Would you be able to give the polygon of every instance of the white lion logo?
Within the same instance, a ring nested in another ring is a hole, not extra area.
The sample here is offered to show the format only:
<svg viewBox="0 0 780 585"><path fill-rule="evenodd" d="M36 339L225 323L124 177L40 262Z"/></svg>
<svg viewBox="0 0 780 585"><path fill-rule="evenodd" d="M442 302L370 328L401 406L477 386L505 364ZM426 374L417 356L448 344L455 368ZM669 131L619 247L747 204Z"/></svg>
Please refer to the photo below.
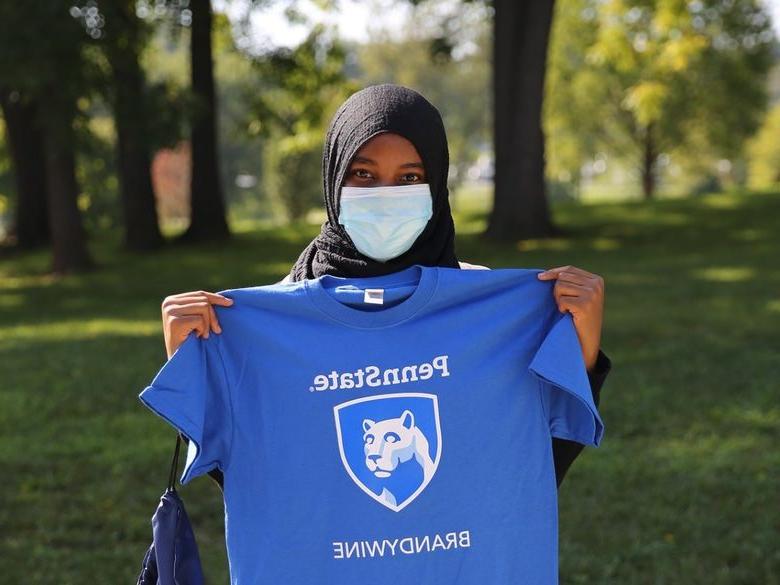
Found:
<svg viewBox="0 0 780 585"><path fill-rule="evenodd" d="M361 397L335 405L333 409L340 456L347 473L363 491L379 503L396 512L405 508L424 490L436 473L442 453L442 432L436 395L427 393L395 393Z"/></svg>
<svg viewBox="0 0 780 585"><path fill-rule="evenodd" d="M369 419L363 419L365 461L368 468L377 478L390 478L401 464L414 459L423 471L423 484L427 484L435 470L435 464L431 458L428 440L420 429L414 425L414 414L409 410L404 410L400 417L376 421ZM388 487L384 487L381 497L392 504L396 505L396 498Z"/></svg>

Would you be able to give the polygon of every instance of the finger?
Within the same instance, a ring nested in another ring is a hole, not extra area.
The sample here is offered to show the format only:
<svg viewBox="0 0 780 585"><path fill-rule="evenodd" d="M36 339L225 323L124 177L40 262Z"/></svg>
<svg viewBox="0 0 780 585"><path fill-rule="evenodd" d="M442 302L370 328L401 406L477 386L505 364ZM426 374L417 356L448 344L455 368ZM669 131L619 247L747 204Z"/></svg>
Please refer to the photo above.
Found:
<svg viewBox="0 0 780 585"><path fill-rule="evenodd" d="M543 280L547 280L557 278L559 272L566 269L571 266L561 266L548 269L541 272L537 274L537 277Z"/></svg>
<svg viewBox="0 0 780 585"><path fill-rule="evenodd" d="M546 280L553 278L560 278L564 275L582 279L593 279L598 278L598 276L575 266L567 265L549 269L539 274L539 277Z"/></svg>
<svg viewBox="0 0 780 585"><path fill-rule="evenodd" d="M210 319L205 316L200 316L200 323L201 323L199 328L200 336L205 339L209 339L210 331L209 323Z"/></svg>
<svg viewBox="0 0 780 585"><path fill-rule="evenodd" d="M222 331L218 321L216 313L213 305L209 304L209 308L211 327L216 333L221 333Z"/></svg>
<svg viewBox="0 0 780 585"><path fill-rule="evenodd" d="M558 279L556 283L555 288L559 295L584 296L588 296L592 294L592 290L589 286L585 286L565 280Z"/></svg>
<svg viewBox="0 0 780 585"><path fill-rule="evenodd" d="M568 280L574 280L579 279L578 285L579 284L583 285L592 290L594 294L603 296L604 292L604 280L600 275L593 273L574 267L571 268L577 272L567 271L564 278Z"/></svg>
<svg viewBox="0 0 780 585"><path fill-rule="evenodd" d="M596 275L579 267L575 266L569 266L566 272L576 274L586 278L592 278L596 276Z"/></svg>
<svg viewBox="0 0 780 585"><path fill-rule="evenodd" d="M225 306L229 306L233 304L233 299L218 294L205 291L187 291L189 292L180 293L166 297L163 302L163 306L167 306L173 304L181 304L198 301L204 301Z"/></svg>
<svg viewBox="0 0 780 585"><path fill-rule="evenodd" d="M185 315L172 316L170 319L170 327L173 337L183 341L188 336L190 332L194 330L199 337L207 337L208 331L205 321L201 315L195 315L189 314Z"/></svg>
<svg viewBox="0 0 780 585"><path fill-rule="evenodd" d="M229 306L233 304L233 299L216 293L205 292L206 298L210 303L219 305L224 306Z"/></svg>
<svg viewBox="0 0 780 585"><path fill-rule="evenodd" d="M553 296L557 305L560 307L562 292L560 288L556 282L556 286L554 286L553 291Z"/></svg>
<svg viewBox="0 0 780 585"><path fill-rule="evenodd" d="M197 316L203 320L208 328L211 318L209 311L211 306L207 301L198 301L180 305L179 305L172 305L166 308L165 313L173 317L193 316Z"/></svg>
<svg viewBox="0 0 780 585"><path fill-rule="evenodd" d="M557 280L553 289L553 295L557 303L560 303L562 297L571 297L579 299L588 299L593 295L589 288L559 280Z"/></svg>
<svg viewBox="0 0 780 585"><path fill-rule="evenodd" d="M558 273L557 278L558 282L568 282L576 284L583 286L587 286L593 284L593 279L588 278L578 273L574 273L569 271L562 271Z"/></svg>
<svg viewBox="0 0 780 585"><path fill-rule="evenodd" d="M582 310L582 302L580 298L568 295L561 295L556 300L558 305L559 311L563 313L570 312L572 316L579 315Z"/></svg>
<svg viewBox="0 0 780 585"><path fill-rule="evenodd" d="M193 305L198 303L202 303L206 302L202 296L185 296L169 297L163 304L163 308L170 308L186 306Z"/></svg>
<svg viewBox="0 0 780 585"><path fill-rule="evenodd" d="M209 322L209 318L205 317L201 317L202 326L202 336L204 339L208 339L210 334Z"/></svg>
<svg viewBox="0 0 780 585"><path fill-rule="evenodd" d="M163 305L180 304L183 302L188 302L194 300L199 299L202 295L200 291L189 291L185 292L179 293L167 296L163 301Z"/></svg>
<svg viewBox="0 0 780 585"><path fill-rule="evenodd" d="M174 315L199 314L207 317L208 308L210 304L204 300L195 300L184 303L171 304L168 309L167 313Z"/></svg>

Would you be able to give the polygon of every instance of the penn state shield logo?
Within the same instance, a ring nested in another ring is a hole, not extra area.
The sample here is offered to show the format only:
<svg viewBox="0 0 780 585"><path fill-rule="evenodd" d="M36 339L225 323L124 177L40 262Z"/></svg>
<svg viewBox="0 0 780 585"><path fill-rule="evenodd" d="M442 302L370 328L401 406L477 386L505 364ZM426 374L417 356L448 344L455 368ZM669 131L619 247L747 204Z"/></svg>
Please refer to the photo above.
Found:
<svg viewBox="0 0 780 585"><path fill-rule="evenodd" d="M437 395L422 393L398 393L359 398L334 406L335 422L341 459L347 472L357 486L379 503L396 512L410 504L426 487L434 475L441 457L442 443Z"/></svg>

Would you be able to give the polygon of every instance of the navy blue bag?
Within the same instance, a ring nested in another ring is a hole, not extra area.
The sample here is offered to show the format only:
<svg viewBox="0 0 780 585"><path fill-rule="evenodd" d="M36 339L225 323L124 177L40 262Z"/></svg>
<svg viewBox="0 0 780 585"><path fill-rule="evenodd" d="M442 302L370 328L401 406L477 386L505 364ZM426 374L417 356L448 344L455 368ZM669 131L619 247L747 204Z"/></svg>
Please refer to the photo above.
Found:
<svg viewBox="0 0 780 585"><path fill-rule="evenodd" d="M197 545L191 525L183 503L175 488L175 479L177 472L179 449L182 438L177 432L177 439L169 476L168 485L151 520L153 531L153 541L142 560L142 567L136 585L204 585L204 579Z"/></svg>

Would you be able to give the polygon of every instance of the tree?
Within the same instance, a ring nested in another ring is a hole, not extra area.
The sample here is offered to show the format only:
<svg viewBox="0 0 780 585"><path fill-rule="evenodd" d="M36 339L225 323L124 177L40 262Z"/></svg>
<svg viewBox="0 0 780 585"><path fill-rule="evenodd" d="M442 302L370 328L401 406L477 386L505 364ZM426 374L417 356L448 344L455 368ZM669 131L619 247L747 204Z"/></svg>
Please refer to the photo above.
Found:
<svg viewBox="0 0 780 585"><path fill-rule="evenodd" d="M252 64L263 87L250 100L255 118L249 125L258 127L265 138L264 161L264 184L271 198L280 204L290 221L302 219L309 210L320 205L322 200L321 163L323 137L328 116L348 94L357 90L355 84L346 81L343 70L346 56L345 51L332 32L321 25L316 25L302 43L293 49L281 48L255 58Z"/></svg>
<svg viewBox="0 0 780 585"><path fill-rule="evenodd" d="M409 13L407 21L397 29L373 30L369 41L355 47L356 64L359 69L355 74L363 85L388 82L400 83L414 88L422 93L440 110L446 127L450 160L449 186L451 190L451 206L455 208L454 193L467 176L467 171L491 140L492 99L486 89L490 77L489 54L492 41L491 10L481 2L455 3L439 0L426 0Z"/></svg>
<svg viewBox="0 0 780 585"><path fill-rule="evenodd" d="M47 188L44 161L43 139L39 125L37 112L38 103L14 89L0 87L0 102L7 130L6 134L13 164L16 192L16 202L14 219L11 229L15 239L15 245L20 249L32 249L50 244L50 234L48 220Z"/></svg>
<svg viewBox="0 0 780 585"><path fill-rule="evenodd" d="M494 204L489 217L485 236L498 240L510 240L548 236L558 232L550 218L545 189L545 139L542 127L542 111L549 36L553 15L554 0L539 0L531 2L518 2L514 0L494 0L493 74L495 179Z"/></svg>
<svg viewBox="0 0 780 585"><path fill-rule="evenodd" d="M220 166L218 146L217 101L215 84L212 33L214 15L210 0L160 0L153 3L149 0L139 0L138 7L141 13L155 19L162 15L172 27L180 26L189 30L190 91L188 109L191 160L190 195L190 225L179 237L179 241L199 241L226 238L230 235L226 217L226 207L220 176ZM249 5L254 6L258 0L250 0Z"/></svg>
<svg viewBox="0 0 780 585"><path fill-rule="evenodd" d="M778 103L769 112L759 132L750 140L748 149L749 153L749 186L757 188L777 187L780 183L780 103Z"/></svg>
<svg viewBox="0 0 780 585"><path fill-rule="evenodd" d="M213 16L210 0L192 0L192 24L190 34L190 45L192 92L196 99L191 116L191 223L181 238L185 240L223 239L229 236L223 191L220 180L217 140L216 94L214 80L211 33Z"/></svg>
<svg viewBox="0 0 780 585"><path fill-rule="evenodd" d="M94 1L78 9L78 14L89 36L99 41L99 47L103 50L110 72L104 90L113 108L116 136L116 155L124 229L124 247L129 250L149 250L158 248L164 243L158 224L155 199L151 178L151 141L153 122L150 94L139 60L139 55L148 39L150 26L136 16L135 0L116 0L97 5Z"/></svg>
<svg viewBox="0 0 780 585"><path fill-rule="evenodd" d="M550 118L557 133L578 135L577 143L588 148L603 148L632 161L639 170L644 198L651 198L657 187L658 159L663 152L675 153L681 159L738 158L746 140L757 128L766 106L766 76L770 63L770 49L773 38L769 19L761 5L752 0L678 2L625 0L562 0L560 36L555 35L552 60Z"/></svg>
<svg viewBox="0 0 780 585"><path fill-rule="evenodd" d="M484 236L499 241L548 236L559 232L550 219L545 186L545 139L542 127L542 115L548 43L553 16L554 0L538 0L531 2L517 2L513 0L462 0L462 5L483 4L488 10L488 17L492 25L492 94L494 169L494 201ZM434 39L434 45L447 50L453 43L447 34ZM410 0L413 5L424 4L426 0Z"/></svg>
<svg viewBox="0 0 780 585"><path fill-rule="evenodd" d="M611 123L614 113L605 111L604 103L607 98L605 87L599 76L586 63L586 47L595 42L597 30L585 12L586 0L561 0L557 3L551 34L543 111L543 124L547 138L546 175L555 181L572 185L578 190L583 167L603 146L598 139L601 125ZM628 146L612 144L612 152L619 152Z"/></svg>
<svg viewBox="0 0 780 585"><path fill-rule="evenodd" d="M79 189L75 169L75 145L74 122L79 113L77 101L90 84L91 69L83 56L84 40L80 26L68 11L69 4L40 0L23 4L0 3L0 76L7 91L16 92L46 107L37 107L37 124L42 136L47 192L47 212L53 250L52 271L58 273L87 270L94 266L86 245L86 237L77 203ZM28 190L19 194L25 196Z"/></svg>

